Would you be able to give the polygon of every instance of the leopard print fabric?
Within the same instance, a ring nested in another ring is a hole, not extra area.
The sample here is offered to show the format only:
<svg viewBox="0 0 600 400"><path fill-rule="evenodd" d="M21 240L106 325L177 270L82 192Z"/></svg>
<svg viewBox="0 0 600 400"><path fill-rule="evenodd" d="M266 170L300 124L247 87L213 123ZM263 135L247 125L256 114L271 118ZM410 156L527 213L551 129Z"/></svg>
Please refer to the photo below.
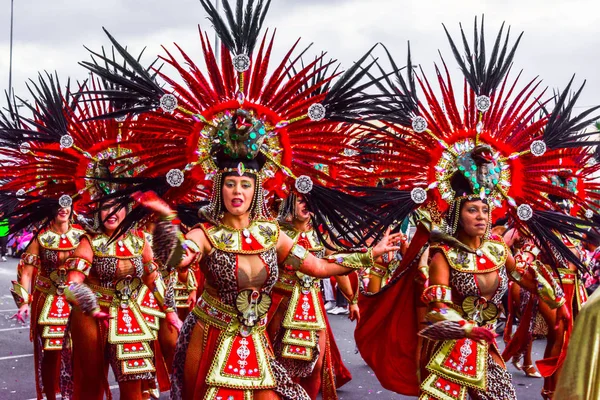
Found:
<svg viewBox="0 0 600 400"><path fill-rule="evenodd" d="M209 273L211 284L218 289L220 299L226 304L231 306L235 305L235 301L238 291L237 277L235 273L236 269L236 254L215 249L214 251L207 256L205 260Z"/></svg>
<svg viewBox="0 0 600 400"><path fill-rule="evenodd" d="M124 278L122 271L118 271L118 265L119 259L115 257L94 257L90 273L97 277L100 282L100 286L107 288L114 288L115 282L119 279ZM133 266L133 271L131 271L131 275L138 277L142 276L144 271L143 266L142 258L140 256L129 259Z"/></svg>
<svg viewBox="0 0 600 400"><path fill-rule="evenodd" d="M517 398L515 389L512 383L512 377L509 372L493 360L492 356L488 354L488 359L487 384L486 391L469 390L470 397L475 400L516 400Z"/></svg>
<svg viewBox="0 0 600 400"><path fill-rule="evenodd" d="M166 287L166 291L164 297L164 303L165 307L170 308L174 310L176 309L175 292L174 286L178 276L174 273L170 273L165 270L161 271L162 277Z"/></svg>
<svg viewBox="0 0 600 400"><path fill-rule="evenodd" d="M117 270L118 259L114 257L94 257L90 273L96 275L100 281L102 287L113 288L114 284L113 280Z"/></svg>
<svg viewBox="0 0 600 400"><path fill-rule="evenodd" d="M286 400L310 400L310 398L304 389L299 385L293 382L285 368L276 360L273 358L269 360L277 385L277 387L273 390Z"/></svg>
<svg viewBox="0 0 600 400"><path fill-rule="evenodd" d="M184 371L187 352L193 331L193 329L200 319L193 313L189 313L183 324L179 334L175 351L173 362L173 369L171 377L171 381L170 400L179 400L183 398Z"/></svg>
<svg viewBox="0 0 600 400"><path fill-rule="evenodd" d="M207 256L205 260L210 276L211 285L218 289L220 299L226 304L231 306L235 306L235 302L238 292L238 284L236 272L236 261L237 255L234 253L226 252L215 248L214 251ZM276 249L274 247L259 255L267 267L268 278L263 285L262 291L266 293L270 293L278 278L278 270Z"/></svg>
<svg viewBox="0 0 600 400"><path fill-rule="evenodd" d="M458 294L463 298L470 296L480 296L480 291L476 279L476 274L457 271L451 268L450 271L450 286L457 291ZM508 279L506 271L506 268L503 267L498 270L498 275L499 281L498 286L493 296L490 301L497 306L501 304L503 295L508 290Z"/></svg>
<svg viewBox="0 0 600 400"><path fill-rule="evenodd" d="M72 368L73 368L71 336L70 334L71 330L70 328L71 320L70 316L65 330L63 346L61 353L61 364L59 380L60 391L63 399L67 400L71 400L73 395L74 390L73 377L74 377Z"/></svg>
<svg viewBox="0 0 600 400"><path fill-rule="evenodd" d="M267 279L263 285L263 291L266 293L270 293L277 281L279 276L279 271L278 267L277 258L276 248L274 247L259 255L262 259L267 267L268 276Z"/></svg>

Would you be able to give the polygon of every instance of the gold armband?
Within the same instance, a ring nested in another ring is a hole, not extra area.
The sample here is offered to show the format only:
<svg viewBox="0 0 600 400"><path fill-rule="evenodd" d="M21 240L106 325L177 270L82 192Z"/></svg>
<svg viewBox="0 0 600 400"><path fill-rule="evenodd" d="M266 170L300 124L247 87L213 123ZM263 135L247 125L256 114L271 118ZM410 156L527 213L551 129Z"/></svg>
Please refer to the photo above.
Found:
<svg viewBox="0 0 600 400"><path fill-rule="evenodd" d="M31 296L27 290L20 284L16 281L12 281L12 287L10 290L16 305L20 307L25 304L31 304Z"/></svg>
<svg viewBox="0 0 600 400"><path fill-rule="evenodd" d="M374 263L372 267L371 265L370 272L371 274L376 276L380 278L384 278L387 274L388 272L388 268L387 266L376 263Z"/></svg>
<svg viewBox="0 0 600 400"><path fill-rule="evenodd" d="M531 269L534 273L537 284L537 293L540 299L552 309L560 308L564 304L566 300L563 294L562 290L558 284L550 274L544 274L539 270L543 267L544 271L546 267L537 260L531 267Z"/></svg>
<svg viewBox="0 0 600 400"><path fill-rule="evenodd" d="M185 239L183 243L183 246L186 251L188 249L195 253L199 253L201 249L200 248L193 240L189 239Z"/></svg>
<svg viewBox="0 0 600 400"><path fill-rule="evenodd" d="M352 269L365 269L371 267L375 264L373 259L372 248L368 248L366 252L340 253L336 253L331 255L327 257L327 260L332 263L335 263L344 267Z"/></svg>
<svg viewBox="0 0 600 400"><path fill-rule="evenodd" d="M523 276L523 274L516 268L510 271L509 272L510 276L517 282L519 282L522 280Z"/></svg>
<svg viewBox="0 0 600 400"><path fill-rule="evenodd" d="M189 271L187 276L186 289L190 291L197 290L198 286L198 283L194 274L193 271Z"/></svg>
<svg viewBox="0 0 600 400"><path fill-rule="evenodd" d="M298 271L301 267L308 256L310 252L300 245L294 244L290 250L288 255L284 261L284 266L289 270Z"/></svg>
<svg viewBox="0 0 600 400"><path fill-rule="evenodd" d="M158 266L157 263L151 260L143 264L144 270L145 273L149 275L158 270Z"/></svg>
<svg viewBox="0 0 600 400"><path fill-rule="evenodd" d="M24 252L21 257L21 261L26 265L30 265L36 268L39 268L41 264L41 261L39 256L35 254L27 252Z"/></svg>
<svg viewBox="0 0 600 400"><path fill-rule="evenodd" d="M82 273L86 276L88 276L91 267L91 263L88 261L82 258L70 258L66 260L65 265L67 270L70 271L74 271L72 270L78 271Z"/></svg>
<svg viewBox="0 0 600 400"><path fill-rule="evenodd" d="M461 314L457 311L451 308L445 307L435 308L430 311L426 315L426 319L430 322L435 323L443 321L451 321L461 323L465 323L462 321L466 321Z"/></svg>
<svg viewBox="0 0 600 400"><path fill-rule="evenodd" d="M433 303L435 302L449 304L453 304L452 297L451 288L447 286L443 285L431 285L424 289L421 299L425 304Z"/></svg>
<svg viewBox="0 0 600 400"><path fill-rule="evenodd" d="M152 290L154 296L157 301L161 306L164 305L167 288L163 279L161 275L159 274L155 280L154 283L154 287Z"/></svg>

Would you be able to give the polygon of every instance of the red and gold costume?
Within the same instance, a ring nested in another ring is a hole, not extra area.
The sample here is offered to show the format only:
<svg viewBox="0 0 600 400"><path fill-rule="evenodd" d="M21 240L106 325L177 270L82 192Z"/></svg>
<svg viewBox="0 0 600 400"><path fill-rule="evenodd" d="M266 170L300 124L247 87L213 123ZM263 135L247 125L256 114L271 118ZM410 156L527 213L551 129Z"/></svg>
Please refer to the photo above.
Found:
<svg viewBox="0 0 600 400"><path fill-rule="evenodd" d="M328 320L319 286L319 280L280 264L279 278L273 290L273 304L270 310L268 333L275 349L278 361L285 367L289 374L303 386L311 398L315 398L320 390L324 399L337 399L337 389L353 378L343 363ZM327 251L314 230L299 232L290 225L284 224L280 227L295 243L303 247L317 257L322 259Z"/></svg>
<svg viewBox="0 0 600 400"><path fill-rule="evenodd" d="M518 41L511 45L501 29L490 51L486 51L483 27L475 23L474 45L469 44L465 33L461 31L464 55L447 32L452 51L465 77L464 91L459 95L455 90L446 63L436 69L439 91L434 90L425 76L415 77L409 56L406 78L398 72L394 73L397 84L381 85L380 90L393 101L373 114L385 123L387 132L367 131L364 136L381 144L374 161L389 181L385 187L367 190L374 207L378 207L382 226L402 221L414 211L427 211L433 223L442 228L430 233L424 223L419 225L405 256L386 287L376 294L360 298L361 318L355 334L359 351L385 388L425 399L465 399L467 395L479 399L513 400L516 394L495 344L480 344L469 338L472 331L478 332L496 319L500 296L506 289L509 278L535 293L552 308L559 308L563 316L567 314L560 291L556 293L551 277L531 272L520 274L503 242L489 236L490 225L484 237L471 238L483 247L473 250L457 239L461 206L468 202L481 201L489 211L487 221L491 225L493 211L505 216L549 255L554 269L565 259L582 269L581 262L554 233L580 238L593 223L568 216L542 194L547 193L571 199L581 207L590 208L592 200L578 198L544 178L561 167L561 159L587 148L580 130L595 119L587 118L593 110L574 117L572 112L577 96L569 97L572 82L557 96L554 110L538 118L544 94L538 92L536 79L517 90L518 77L513 83L508 76ZM439 270L433 282L419 295L421 280L417 261L429 240L433 246L431 251ZM426 319L430 325L422 329L416 311L423 303L430 304ZM403 305L389 312L388 304ZM420 349L418 335L426 338ZM444 269L449 267L449 279Z"/></svg>
<svg viewBox="0 0 600 400"><path fill-rule="evenodd" d="M13 292L20 307L23 301L23 297L30 299L31 321L31 331L30 338L34 344L35 379L38 398L42 398L45 369L58 372L60 368L60 358L55 356L53 365L43 361L47 351L57 352L62 349L65 329L71 309L64 295L64 290L67 284L66 275L65 260L71 255L78 244L81 236L86 232L78 226L70 226L69 230L63 234L56 233L50 228L46 228L39 232L36 238L36 246L30 246L22 255L19 267L30 266L36 270L34 285L31 294L27 293L21 282L13 281ZM54 386L58 388L58 380Z"/></svg>
<svg viewBox="0 0 600 400"><path fill-rule="evenodd" d="M154 380L154 355L151 343L156 339L160 318L164 317L161 307L153 293L143 282L144 275L157 268L153 263L152 252L141 231L130 231L122 238L111 243L110 237L102 233L83 236L82 242L88 251L82 251L79 257L69 258L66 263L67 270L80 272L86 276L84 285L93 293L93 297L87 298L85 303L74 293L71 299L79 306L73 310L67 334L70 340L63 350L63 370L61 376L62 395L68 398L79 398L92 389L108 390L107 371L110 364L118 381L139 380ZM111 320L96 320L87 313L98 308L110 314ZM92 383L89 378L90 373L96 377L103 384L99 386ZM72 293L79 288L70 288Z"/></svg>

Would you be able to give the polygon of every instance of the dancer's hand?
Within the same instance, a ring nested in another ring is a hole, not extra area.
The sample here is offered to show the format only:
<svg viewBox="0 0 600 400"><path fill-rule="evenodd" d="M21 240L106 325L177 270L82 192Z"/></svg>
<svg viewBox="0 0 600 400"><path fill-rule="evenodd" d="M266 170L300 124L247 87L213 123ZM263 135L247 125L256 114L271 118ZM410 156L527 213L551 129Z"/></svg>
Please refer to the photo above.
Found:
<svg viewBox="0 0 600 400"><path fill-rule="evenodd" d="M565 323L565 327L567 325L571 318L571 314L566 304L561 305L556 311L556 323L554 329L559 331L561 323Z"/></svg>
<svg viewBox="0 0 600 400"><path fill-rule="evenodd" d="M165 217L174 214L174 212L165 201L160 198L155 192L151 191L145 192L135 192L130 196L139 204L159 215Z"/></svg>
<svg viewBox="0 0 600 400"><path fill-rule="evenodd" d="M18 310L14 315L9 318L11 319L15 319L17 322L26 323L26 319L29 315L29 306L28 304L24 304L20 306Z"/></svg>
<svg viewBox="0 0 600 400"><path fill-rule="evenodd" d="M494 331L484 327L474 327L471 332L467 334L467 338L469 338L478 342L483 343L483 342L492 343L497 335Z"/></svg>
<svg viewBox="0 0 600 400"><path fill-rule="evenodd" d="M176 329L178 333L179 333L183 324L176 312L172 311L173 312L168 312L166 315L166 319L169 324L171 327Z"/></svg>
<svg viewBox="0 0 600 400"><path fill-rule="evenodd" d="M194 307L196 302L197 296L197 291L195 290L191 290L193 291L190 291L187 301L187 306L191 312Z"/></svg>
<svg viewBox="0 0 600 400"><path fill-rule="evenodd" d="M377 258L388 252L400 250L400 246L397 245L402 242L403 234L401 233L390 234L391 228L388 228L383 238L373 247L372 254L374 258Z"/></svg>
<svg viewBox="0 0 600 400"><path fill-rule="evenodd" d="M359 309L358 304L352 304L350 305L349 306L349 316L348 316L351 321L357 321L357 324L360 320L360 313Z"/></svg>

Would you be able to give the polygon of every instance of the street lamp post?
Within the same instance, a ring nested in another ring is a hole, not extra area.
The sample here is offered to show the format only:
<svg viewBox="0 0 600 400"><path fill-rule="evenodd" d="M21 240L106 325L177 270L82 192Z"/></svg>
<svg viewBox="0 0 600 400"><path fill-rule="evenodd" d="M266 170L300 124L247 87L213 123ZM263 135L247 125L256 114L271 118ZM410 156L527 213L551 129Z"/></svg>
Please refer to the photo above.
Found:
<svg viewBox="0 0 600 400"><path fill-rule="evenodd" d="M11 0L10 29L10 47L9 54L10 52L9 59L9 74L8 89L9 99L12 98L12 65L13 43L13 26L14 4L14 0Z"/></svg>
<svg viewBox="0 0 600 400"><path fill-rule="evenodd" d="M220 58L220 41L216 32L216 29L215 32L215 53L217 62L220 62L218 61ZM219 12L220 14L220 0L215 0L215 6L218 14Z"/></svg>

